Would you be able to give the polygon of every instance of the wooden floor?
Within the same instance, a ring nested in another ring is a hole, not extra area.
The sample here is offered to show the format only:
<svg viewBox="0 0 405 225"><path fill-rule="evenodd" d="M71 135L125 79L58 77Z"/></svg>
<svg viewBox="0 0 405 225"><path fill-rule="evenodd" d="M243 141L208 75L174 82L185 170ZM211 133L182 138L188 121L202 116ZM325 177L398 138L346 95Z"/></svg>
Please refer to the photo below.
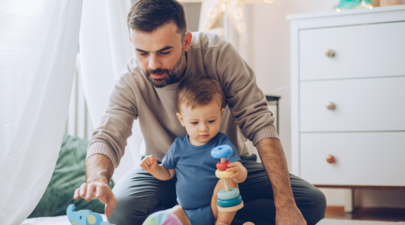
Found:
<svg viewBox="0 0 405 225"><path fill-rule="evenodd" d="M345 213L343 207L335 206L328 206L325 214L325 218L330 219L335 219L358 220L363 220L386 221L390 221L394 222L405 221L405 209L400 209L378 208L356 208L353 213Z"/></svg>

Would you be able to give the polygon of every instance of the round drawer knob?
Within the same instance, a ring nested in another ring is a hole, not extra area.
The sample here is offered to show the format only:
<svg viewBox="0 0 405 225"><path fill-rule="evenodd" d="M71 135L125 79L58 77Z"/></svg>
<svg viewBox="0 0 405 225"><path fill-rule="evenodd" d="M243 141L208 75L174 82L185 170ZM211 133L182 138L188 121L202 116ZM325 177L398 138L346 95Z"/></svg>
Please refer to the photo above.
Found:
<svg viewBox="0 0 405 225"><path fill-rule="evenodd" d="M326 156L326 161L331 164L335 162L336 160L334 156L330 154Z"/></svg>
<svg viewBox="0 0 405 225"><path fill-rule="evenodd" d="M329 110L333 110L336 109L336 105L332 102L327 102L326 104L326 108Z"/></svg>
<svg viewBox="0 0 405 225"><path fill-rule="evenodd" d="M336 55L335 51L334 51L330 49L329 48L326 52L326 56L330 58L336 57L334 56Z"/></svg>

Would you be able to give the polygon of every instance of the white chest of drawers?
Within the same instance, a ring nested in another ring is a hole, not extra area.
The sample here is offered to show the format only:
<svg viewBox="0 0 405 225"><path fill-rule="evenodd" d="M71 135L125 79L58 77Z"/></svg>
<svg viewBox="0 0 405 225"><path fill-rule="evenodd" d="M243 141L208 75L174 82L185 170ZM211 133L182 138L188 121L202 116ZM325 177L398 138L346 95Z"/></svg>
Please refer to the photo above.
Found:
<svg viewBox="0 0 405 225"><path fill-rule="evenodd" d="M292 148L292 173L297 175L318 186L355 187L367 186L382 187L405 187L405 5L378 8L306 15L294 15L286 17L291 21L291 42ZM325 157L330 154L337 160L333 163L328 163ZM335 107L329 110L326 105Z"/></svg>

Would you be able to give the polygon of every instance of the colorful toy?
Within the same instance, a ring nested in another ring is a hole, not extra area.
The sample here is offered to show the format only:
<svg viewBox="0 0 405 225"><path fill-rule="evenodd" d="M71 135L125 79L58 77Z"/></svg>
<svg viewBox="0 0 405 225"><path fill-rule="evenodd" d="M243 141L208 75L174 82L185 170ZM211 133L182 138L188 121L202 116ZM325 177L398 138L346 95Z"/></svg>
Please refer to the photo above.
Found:
<svg viewBox="0 0 405 225"><path fill-rule="evenodd" d="M225 189L219 190L217 197L218 210L224 212L229 212L236 211L242 208L244 205L238 188L230 188L229 181L226 179L224 179ZM215 173L216 177L220 178L226 178L234 173L226 171L227 166L230 162L225 157L232 153L232 148L228 145L221 145L212 149L211 156L214 158L222 160L216 164L217 169Z"/></svg>
<svg viewBox="0 0 405 225"><path fill-rule="evenodd" d="M345 10L355 9L366 8L372 8L372 4L371 0L340 0L339 4L335 6L333 6L333 9L338 11Z"/></svg>
<svg viewBox="0 0 405 225"><path fill-rule="evenodd" d="M80 210L75 212L75 206L74 204L70 204L67 209L66 212L67 215L71 224L74 225L114 225L107 222L103 222L103 221L102 217L98 214L95 213L90 210Z"/></svg>
<svg viewBox="0 0 405 225"><path fill-rule="evenodd" d="M143 225L182 225L182 224L178 218L177 217L177 216L172 213L168 211L159 211L150 215L143 223Z"/></svg>

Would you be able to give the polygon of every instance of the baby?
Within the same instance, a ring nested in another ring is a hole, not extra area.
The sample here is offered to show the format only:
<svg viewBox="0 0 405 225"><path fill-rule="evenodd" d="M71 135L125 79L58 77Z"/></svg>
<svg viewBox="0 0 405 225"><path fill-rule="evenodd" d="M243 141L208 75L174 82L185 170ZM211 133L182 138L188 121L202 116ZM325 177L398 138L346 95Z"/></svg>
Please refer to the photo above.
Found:
<svg viewBox="0 0 405 225"><path fill-rule="evenodd" d="M177 95L177 103L178 113L176 113L178 119L187 132L186 136L176 138L163 159L162 164L158 164L154 156L146 156L141 163L141 167L150 173L156 178L160 180L167 180L172 179L176 174L177 180L176 185L177 201L180 205L171 210L180 220L183 224L202 225L214 224L215 219L217 225L222 224L231 224L236 212L219 212L217 209L217 194L219 190L224 189L224 183L223 179L219 179L215 176L216 164L219 161L211 156L211 150L218 145L229 145L232 149L232 153L225 159L230 161L227 171L234 173L227 178L231 187L238 188L238 183L244 182L247 177L247 170L242 164L236 149L229 139L225 134L219 132L220 124L224 110L224 97L220 84L209 76L205 75L189 76L181 81Z"/></svg>

